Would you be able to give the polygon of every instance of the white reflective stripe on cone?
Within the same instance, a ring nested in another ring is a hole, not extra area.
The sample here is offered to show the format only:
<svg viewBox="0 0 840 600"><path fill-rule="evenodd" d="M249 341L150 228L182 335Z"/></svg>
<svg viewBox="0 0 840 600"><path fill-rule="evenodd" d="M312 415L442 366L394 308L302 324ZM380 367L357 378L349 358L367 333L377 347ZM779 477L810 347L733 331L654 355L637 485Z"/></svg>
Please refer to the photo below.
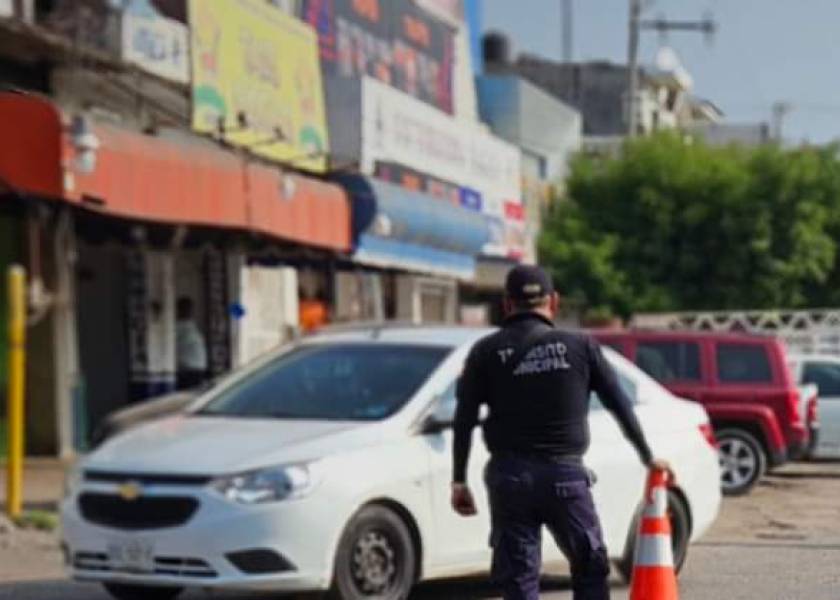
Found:
<svg viewBox="0 0 840 600"><path fill-rule="evenodd" d="M670 536L665 534L656 534L652 535L644 535L640 536L635 555L635 566L664 567L673 567L673 555Z"/></svg>
<svg viewBox="0 0 840 600"><path fill-rule="evenodd" d="M646 504L643 514L644 517L657 518L666 517L667 515L668 496L666 488L658 487L651 490L652 501Z"/></svg>

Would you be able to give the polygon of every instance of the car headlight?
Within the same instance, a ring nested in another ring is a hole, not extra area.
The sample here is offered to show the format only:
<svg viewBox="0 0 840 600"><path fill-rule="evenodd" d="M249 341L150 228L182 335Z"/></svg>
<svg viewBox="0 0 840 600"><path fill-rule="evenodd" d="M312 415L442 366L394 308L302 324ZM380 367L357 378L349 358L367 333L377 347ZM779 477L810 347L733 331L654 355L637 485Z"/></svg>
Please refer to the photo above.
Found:
<svg viewBox="0 0 840 600"><path fill-rule="evenodd" d="M76 493L81 486L84 479L84 470L77 466L69 467L65 472L63 489L64 497L67 498Z"/></svg>
<svg viewBox="0 0 840 600"><path fill-rule="evenodd" d="M230 501L246 504L255 504L280 501L289 499L300 498L306 495L315 487L317 480L312 464L295 464L267 468L216 479L211 485L218 492Z"/></svg>

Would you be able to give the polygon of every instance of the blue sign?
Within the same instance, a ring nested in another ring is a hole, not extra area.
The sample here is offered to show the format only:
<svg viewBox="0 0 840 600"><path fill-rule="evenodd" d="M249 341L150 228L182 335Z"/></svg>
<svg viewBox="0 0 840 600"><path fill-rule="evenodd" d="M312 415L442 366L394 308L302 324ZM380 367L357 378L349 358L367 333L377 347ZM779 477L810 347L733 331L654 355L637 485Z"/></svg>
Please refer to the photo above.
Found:
<svg viewBox="0 0 840 600"><path fill-rule="evenodd" d="M473 189L462 187L460 190L460 200L461 206L467 209L481 212L483 205L483 201L481 193Z"/></svg>

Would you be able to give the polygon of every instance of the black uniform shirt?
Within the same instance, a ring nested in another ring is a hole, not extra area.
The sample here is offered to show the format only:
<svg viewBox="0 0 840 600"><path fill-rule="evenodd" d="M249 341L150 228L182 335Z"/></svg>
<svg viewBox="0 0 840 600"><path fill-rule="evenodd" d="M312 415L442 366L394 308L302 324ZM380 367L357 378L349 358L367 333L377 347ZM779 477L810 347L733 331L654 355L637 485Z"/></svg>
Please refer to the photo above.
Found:
<svg viewBox="0 0 840 600"><path fill-rule="evenodd" d="M629 399L618 383L616 374L604 357L598 344L589 335L555 329L550 321L535 313L519 313L507 319L503 329L480 340L471 350L457 388L458 405L454 424L454 482L464 482L473 429L478 422L480 406L485 403L490 410L483 428L485 440L491 455L503 452L564 457L582 457L589 445L588 418L590 391L597 392L605 408L613 414L646 465L651 461L651 453ZM518 351L528 341L530 349L525 352Z"/></svg>

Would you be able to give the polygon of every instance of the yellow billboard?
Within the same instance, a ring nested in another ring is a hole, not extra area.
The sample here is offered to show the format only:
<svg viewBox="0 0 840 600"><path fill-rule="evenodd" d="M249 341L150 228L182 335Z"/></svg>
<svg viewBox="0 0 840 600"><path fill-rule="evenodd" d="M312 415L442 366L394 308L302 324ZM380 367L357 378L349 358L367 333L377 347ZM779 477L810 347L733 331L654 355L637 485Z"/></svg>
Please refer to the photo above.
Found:
<svg viewBox="0 0 840 600"><path fill-rule="evenodd" d="M192 127L198 132L216 134L223 128L225 140L267 159L283 162L302 169L323 172L327 165L328 142L325 107L316 33L309 26L262 0L189 0L192 59Z"/></svg>

